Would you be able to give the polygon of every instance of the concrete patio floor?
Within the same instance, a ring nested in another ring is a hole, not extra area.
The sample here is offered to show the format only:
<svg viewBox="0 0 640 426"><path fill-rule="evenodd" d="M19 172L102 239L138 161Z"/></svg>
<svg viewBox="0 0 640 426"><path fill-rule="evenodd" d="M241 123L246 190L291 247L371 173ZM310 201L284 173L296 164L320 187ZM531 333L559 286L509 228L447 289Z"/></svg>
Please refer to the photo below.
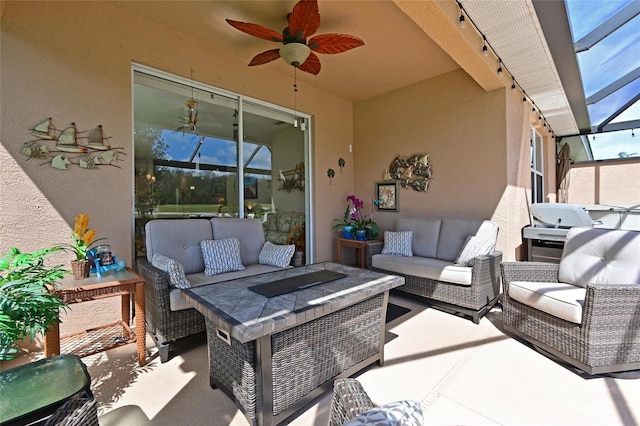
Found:
<svg viewBox="0 0 640 426"><path fill-rule="evenodd" d="M401 399L420 400L426 425L640 425L640 380L618 379L603 377L588 378L547 358L524 344L501 332L501 310L496 308L477 325L467 320L426 307L414 301L392 295L391 302L412 308L411 312L387 324L387 339L384 365L371 367L356 375L377 405ZM92 388L99 403L100 424L104 426L119 425L249 425L244 416L227 396L209 386L207 353L204 335L183 342L179 353L166 363L161 364L151 338L146 343L152 359L143 367L137 366L135 345L128 345L99 354L83 358L93 379ZM305 426L327 425L331 396L329 391L290 423Z"/></svg>

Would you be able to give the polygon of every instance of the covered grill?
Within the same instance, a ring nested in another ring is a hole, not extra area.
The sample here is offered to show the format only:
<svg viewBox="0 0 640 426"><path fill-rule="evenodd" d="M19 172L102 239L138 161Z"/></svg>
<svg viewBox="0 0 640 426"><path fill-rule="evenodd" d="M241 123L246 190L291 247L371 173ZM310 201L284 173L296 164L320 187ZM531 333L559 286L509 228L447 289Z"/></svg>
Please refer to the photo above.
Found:
<svg viewBox="0 0 640 426"><path fill-rule="evenodd" d="M538 203L530 205L530 212L532 219L532 225L523 229L523 237L527 242L529 261L542 261L559 263L566 235L571 227L578 226L593 226L593 220L585 209L579 205L560 203Z"/></svg>

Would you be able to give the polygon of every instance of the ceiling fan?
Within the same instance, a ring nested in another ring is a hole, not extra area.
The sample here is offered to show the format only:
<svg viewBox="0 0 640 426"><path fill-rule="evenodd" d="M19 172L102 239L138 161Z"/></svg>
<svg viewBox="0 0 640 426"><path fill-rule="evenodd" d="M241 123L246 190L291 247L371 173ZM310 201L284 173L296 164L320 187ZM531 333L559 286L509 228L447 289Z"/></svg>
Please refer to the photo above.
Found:
<svg viewBox="0 0 640 426"><path fill-rule="evenodd" d="M288 26L282 30L282 34L258 24L248 23L225 19L231 26L247 34L266 40L283 43L283 48L268 50L257 55L250 61L249 66L262 65L282 57L289 64L303 71L316 75L320 72L321 67L319 59L315 53L328 54L338 54L363 45L363 41L357 37L345 34L325 34L312 37L307 41L307 39L318 30L320 23L320 15L317 0L300 0L294 7L292 12L287 15Z"/></svg>

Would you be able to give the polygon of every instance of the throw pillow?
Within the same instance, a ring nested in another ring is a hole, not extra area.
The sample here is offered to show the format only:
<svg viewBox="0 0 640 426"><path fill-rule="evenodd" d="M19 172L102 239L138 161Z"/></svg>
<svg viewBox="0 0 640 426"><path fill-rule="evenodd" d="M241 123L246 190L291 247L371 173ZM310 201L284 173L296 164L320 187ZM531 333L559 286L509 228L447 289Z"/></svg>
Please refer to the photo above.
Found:
<svg viewBox="0 0 640 426"><path fill-rule="evenodd" d="M278 245L267 241L264 245L259 254L259 264L268 265L283 268L287 267L290 263L295 251L295 245Z"/></svg>
<svg viewBox="0 0 640 426"><path fill-rule="evenodd" d="M160 254L154 254L151 262L153 266L165 272L167 272L169 276L170 286L179 289L186 289L191 287L191 283L186 278L183 266L176 260Z"/></svg>
<svg viewBox="0 0 640 426"><path fill-rule="evenodd" d="M344 426L362 426L366 425L387 426L422 426L424 420L420 404L416 401L404 400L383 405L382 407L377 407L369 410L344 424Z"/></svg>
<svg viewBox="0 0 640 426"><path fill-rule="evenodd" d="M240 271L246 269L242 263L240 252L240 242L238 238L232 237L216 240L204 240L200 242L205 267L204 274L209 276L227 272Z"/></svg>
<svg viewBox="0 0 640 426"><path fill-rule="evenodd" d="M412 248L413 231L400 231L398 232L384 231L384 242L382 252L382 254L394 255L408 257L413 257Z"/></svg>
<svg viewBox="0 0 640 426"><path fill-rule="evenodd" d="M459 254L458 255L455 261L456 264L464 266L473 266L475 257L487 255L493 252L495 243L492 240L484 239L471 235L467 236Z"/></svg>

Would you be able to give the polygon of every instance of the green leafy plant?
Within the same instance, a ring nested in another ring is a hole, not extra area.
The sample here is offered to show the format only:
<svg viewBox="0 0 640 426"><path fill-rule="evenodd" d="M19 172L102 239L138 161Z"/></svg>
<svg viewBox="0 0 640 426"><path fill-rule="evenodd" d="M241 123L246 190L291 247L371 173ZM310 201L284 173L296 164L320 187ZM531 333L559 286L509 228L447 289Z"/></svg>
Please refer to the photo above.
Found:
<svg viewBox="0 0 640 426"><path fill-rule="evenodd" d="M58 281L71 272L59 265L47 266L46 259L50 254L63 250L59 245L53 248L37 250L31 253L23 253L14 247L0 259L0 360L8 360L16 357L19 351L15 342L24 338L29 337L32 342L38 333L45 333L54 321L59 321L59 308L66 308L66 304L58 297L48 290L47 285L57 287Z"/></svg>

